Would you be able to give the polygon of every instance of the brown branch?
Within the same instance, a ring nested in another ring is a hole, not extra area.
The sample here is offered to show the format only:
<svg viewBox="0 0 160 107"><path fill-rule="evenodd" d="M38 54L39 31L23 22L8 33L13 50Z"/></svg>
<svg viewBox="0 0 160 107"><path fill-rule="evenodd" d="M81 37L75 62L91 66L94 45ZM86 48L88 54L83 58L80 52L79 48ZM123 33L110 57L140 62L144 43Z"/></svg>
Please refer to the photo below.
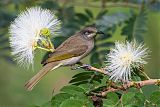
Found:
<svg viewBox="0 0 160 107"><path fill-rule="evenodd" d="M98 72L106 75L110 76L110 72L105 71L104 68L99 69L95 67L91 66L87 69L89 70Z"/></svg>
<svg viewBox="0 0 160 107"><path fill-rule="evenodd" d="M135 82L128 82L128 83L121 86L117 88L113 88L113 87L107 89L107 90L100 93L98 94L103 97L107 95L107 93L111 92L122 91L123 91L132 87L140 88L147 85L155 85L160 84L160 79L149 79L151 80L147 80Z"/></svg>
<svg viewBox="0 0 160 107"><path fill-rule="evenodd" d="M151 79L147 80L135 82L133 81L130 82L130 81L122 85L118 86L117 85L113 83L112 85L111 83L111 87L107 88L103 91L97 94L98 96L102 96L103 97L107 95L107 93L112 92L120 91L124 91L132 87L138 88L138 89L146 85L160 85L160 79ZM91 66L87 68L89 70L98 72L106 75L110 76L110 72L108 72L102 68L101 69Z"/></svg>

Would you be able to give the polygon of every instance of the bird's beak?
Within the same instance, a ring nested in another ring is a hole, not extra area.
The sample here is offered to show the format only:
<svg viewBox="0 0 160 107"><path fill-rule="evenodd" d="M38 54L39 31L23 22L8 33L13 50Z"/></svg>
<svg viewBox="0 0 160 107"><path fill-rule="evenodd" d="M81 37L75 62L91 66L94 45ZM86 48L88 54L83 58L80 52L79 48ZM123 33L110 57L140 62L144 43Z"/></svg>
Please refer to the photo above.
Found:
<svg viewBox="0 0 160 107"><path fill-rule="evenodd" d="M101 31L97 31L96 35L97 34L101 34L105 35L105 33Z"/></svg>

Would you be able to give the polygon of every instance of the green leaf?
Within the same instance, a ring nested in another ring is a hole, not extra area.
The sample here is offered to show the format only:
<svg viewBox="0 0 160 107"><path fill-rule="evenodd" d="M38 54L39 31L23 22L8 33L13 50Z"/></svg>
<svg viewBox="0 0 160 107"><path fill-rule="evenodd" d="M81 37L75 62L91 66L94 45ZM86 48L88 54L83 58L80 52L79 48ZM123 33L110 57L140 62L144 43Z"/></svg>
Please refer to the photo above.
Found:
<svg viewBox="0 0 160 107"><path fill-rule="evenodd" d="M125 105L125 107L136 107L138 106L131 104L127 104L129 105Z"/></svg>
<svg viewBox="0 0 160 107"><path fill-rule="evenodd" d="M86 14L87 12L88 17L93 18L93 14L92 13L89 9L85 9Z"/></svg>
<svg viewBox="0 0 160 107"><path fill-rule="evenodd" d="M112 101L107 99L103 99L103 107L112 107L116 104Z"/></svg>
<svg viewBox="0 0 160 107"><path fill-rule="evenodd" d="M132 102L135 95L136 94L132 92L128 92L128 93L122 95L122 101L123 105L126 105L131 103Z"/></svg>
<svg viewBox="0 0 160 107"><path fill-rule="evenodd" d="M117 94L113 92L111 92L107 94L107 99L113 101L115 103L119 101L119 98Z"/></svg>
<svg viewBox="0 0 160 107"><path fill-rule="evenodd" d="M83 94L85 91L85 90L77 86L73 85L68 85L70 86L64 86L60 91L73 95L75 95L81 93Z"/></svg>
<svg viewBox="0 0 160 107"><path fill-rule="evenodd" d="M58 107L86 107L84 103L82 101L71 99L69 99L65 101Z"/></svg>
<svg viewBox="0 0 160 107"><path fill-rule="evenodd" d="M52 97L51 104L52 102L52 107L60 107L60 104L64 101L71 98L72 96L72 95L65 93L61 93L59 94L58 94Z"/></svg>
<svg viewBox="0 0 160 107"><path fill-rule="evenodd" d="M140 42L144 41L143 40L143 36L144 34L147 30L147 17L148 13L146 9L144 8L145 9L141 9L141 10L138 16L137 16L134 14L132 14L132 17L126 22L127 24L122 30L122 35L126 35L127 36L127 40L131 41L133 38L134 38Z"/></svg>
<svg viewBox="0 0 160 107"><path fill-rule="evenodd" d="M144 95L145 94L143 94L139 92L137 93L135 93L135 97L134 101L132 101L133 104L141 106L144 106L144 103L146 99Z"/></svg>
<svg viewBox="0 0 160 107"><path fill-rule="evenodd" d="M91 75L83 75L85 76L81 76L77 78L72 79L69 83L74 83L79 82L86 81L90 78L91 78ZM88 82L86 82L86 83L87 83Z"/></svg>
<svg viewBox="0 0 160 107"><path fill-rule="evenodd" d="M73 79L69 82L72 83L75 85L85 84L89 82L89 78L90 79L93 74L94 76L94 72L81 72L83 73L79 73L72 77Z"/></svg>
<svg viewBox="0 0 160 107"><path fill-rule="evenodd" d="M77 13L76 15L80 22L84 24L85 22L89 21L88 15L87 17L85 14L81 13Z"/></svg>
<svg viewBox="0 0 160 107"><path fill-rule="evenodd" d="M130 15L123 12L118 12L116 13L115 13L111 15L105 15L101 17L103 18L101 18L96 21L96 25L98 26L102 26L104 27L100 29L103 31L106 31L110 28L115 26L116 25L126 21L127 20L131 17Z"/></svg>
<svg viewBox="0 0 160 107"><path fill-rule="evenodd" d="M73 84L71 85L78 85L76 86L83 84L85 84L92 85L90 84L97 85L101 83L101 79L103 78L102 74L95 72L91 71L93 72L90 71L86 72L86 71L81 73L74 75L76 76L71 77L74 78L69 82Z"/></svg>
<svg viewBox="0 0 160 107"><path fill-rule="evenodd" d="M96 19L100 19L109 11L107 10L103 10L101 11L100 11L96 17Z"/></svg>
<svg viewBox="0 0 160 107"><path fill-rule="evenodd" d="M152 93L150 97L150 101L154 104L160 104L160 91L156 91Z"/></svg>
<svg viewBox="0 0 160 107"><path fill-rule="evenodd" d="M111 92L107 94L107 98L105 99L103 99L103 106L106 107L110 107L115 106L115 103L116 105L119 100L119 98L117 94L112 92Z"/></svg>
<svg viewBox="0 0 160 107"><path fill-rule="evenodd" d="M89 76L94 74L94 72L81 72L83 73L79 73L73 76L72 78L75 78L81 76L87 76L85 75Z"/></svg>

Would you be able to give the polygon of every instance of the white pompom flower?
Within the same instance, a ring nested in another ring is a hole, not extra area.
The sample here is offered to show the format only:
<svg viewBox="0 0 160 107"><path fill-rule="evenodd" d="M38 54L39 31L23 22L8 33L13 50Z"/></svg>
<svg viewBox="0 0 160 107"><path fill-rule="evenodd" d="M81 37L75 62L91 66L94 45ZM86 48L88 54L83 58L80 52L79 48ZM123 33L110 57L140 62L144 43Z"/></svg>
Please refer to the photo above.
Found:
<svg viewBox="0 0 160 107"><path fill-rule="evenodd" d="M29 8L25 11L21 12L18 16L11 24L9 30L10 35L11 35L9 39L10 39L10 44L12 51L12 56L13 54L19 65L26 66L28 67L33 64L34 56L34 50L38 48L41 49L49 51L53 51L54 49L54 48L50 40L50 35L52 35L52 36L58 33L60 28L60 22L57 18L54 13L47 9L43 9L39 7L31 7L33 8Z"/></svg>
<svg viewBox="0 0 160 107"><path fill-rule="evenodd" d="M143 44L137 45L136 42L121 42L116 42L114 47L107 56L107 65L106 69L111 72L111 76L110 79L114 80L116 82L118 80L123 80L127 81L131 80L131 75L133 72L133 68L139 68L145 64L148 63L144 60L148 57L148 48L145 48Z"/></svg>

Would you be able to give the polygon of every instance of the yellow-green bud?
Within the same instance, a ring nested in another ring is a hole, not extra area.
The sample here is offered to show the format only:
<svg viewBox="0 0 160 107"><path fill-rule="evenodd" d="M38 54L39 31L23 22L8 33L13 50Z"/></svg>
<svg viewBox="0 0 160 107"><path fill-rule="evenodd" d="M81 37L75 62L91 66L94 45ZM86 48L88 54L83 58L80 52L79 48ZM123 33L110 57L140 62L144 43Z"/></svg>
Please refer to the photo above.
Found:
<svg viewBox="0 0 160 107"><path fill-rule="evenodd" d="M44 28L40 30L40 34L45 36L49 36L50 34L50 30L48 28Z"/></svg>

